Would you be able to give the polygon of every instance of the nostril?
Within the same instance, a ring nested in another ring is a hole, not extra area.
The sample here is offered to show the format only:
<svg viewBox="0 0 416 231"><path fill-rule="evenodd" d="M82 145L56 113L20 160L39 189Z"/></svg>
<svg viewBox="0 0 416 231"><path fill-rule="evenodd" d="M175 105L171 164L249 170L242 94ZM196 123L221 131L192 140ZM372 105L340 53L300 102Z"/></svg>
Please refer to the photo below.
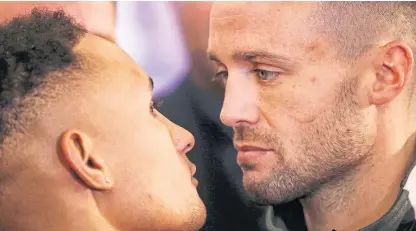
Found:
<svg viewBox="0 0 416 231"><path fill-rule="evenodd" d="M188 142L184 140L183 140L178 139L174 141L174 145L177 151L182 154L186 155L186 153L190 151L193 147L194 146L194 142L193 139L190 139Z"/></svg>
<svg viewBox="0 0 416 231"><path fill-rule="evenodd" d="M185 154L190 151L193 147L193 143L188 143L184 149L184 152Z"/></svg>

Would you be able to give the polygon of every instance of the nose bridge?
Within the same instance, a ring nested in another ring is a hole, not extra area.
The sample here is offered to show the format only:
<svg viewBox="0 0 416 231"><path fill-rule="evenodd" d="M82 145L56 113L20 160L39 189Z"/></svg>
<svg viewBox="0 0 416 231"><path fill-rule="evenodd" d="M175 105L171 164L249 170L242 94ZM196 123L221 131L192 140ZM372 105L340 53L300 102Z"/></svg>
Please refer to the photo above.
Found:
<svg viewBox="0 0 416 231"><path fill-rule="evenodd" d="M226 85L225 96L221 113L220 117L223 123L228 126L232 127L239 122L247 122L253 124L258 120L258 114L257 104L258 94L256 85L255 81L251 79L247 76L241 73L236 72L232 73L230 71Z"/></svg>

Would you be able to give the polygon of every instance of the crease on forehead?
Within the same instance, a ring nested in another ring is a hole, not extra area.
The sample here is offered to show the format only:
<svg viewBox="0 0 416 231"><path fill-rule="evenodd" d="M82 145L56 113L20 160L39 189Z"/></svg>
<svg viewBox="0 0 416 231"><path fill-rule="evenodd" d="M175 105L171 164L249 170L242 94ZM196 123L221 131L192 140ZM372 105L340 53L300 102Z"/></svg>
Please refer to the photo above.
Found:
<svg viewBox="0 0 416 231"><path fill-rule="evenodd" d="M287 34L301 33L307 31L311 31L309 17L314 10L318 8L316 3L312 8L309 3L259 3L254 3L215 3L211 13L211 25L219 29L232 30L235 32L244 31L242 30L257 32L266 32L278 35L278 33L282 31ZM289 24L291 30L287 30Z"/></svg>
<svg viewBox="0 0 416 231"><path fill-rule="evenodd" d="M213 10L211 16L211 29L210 40L217 44L225 43L232 44L232 49L256 49L277 50L281 47L289 53L280 55L289 55L294 48L300 48L301 54L298 58L303 58L303 55L308 55L315 61L326 56L325 51L328 47L322 35L318 35L310 24L310 14L319 7L319 4L302 2L303 3L283 3L279 2L267 3L232 3L228 4L218 3L214 3ZM207 51L212 51L211 42ZM221 33L221 36L216 36L217 31ZM253 37L254 33L258 35ZM266 35L261 36L262 33Z"/></svg>
<svg viewBox="0 0 416 231"><path fill-rule="evenodd" d="M274 17L278 14L286 14L291 16L294 18L298 18L301 13L307 15L319 7L319 3L313 2L235 2L229 3L221 2L217 2L213 4L213 6L210 15L211 19L224 19L228 17L238 16L242 16L251 18L252 17L262 19L258 16L269 16L269 19Z"/></svg>
<svg viewBox="0 0 416 231"><path fill-rule="evenodd" d="M277 5L269 2L215 2L213 5L211 13L211 17L223 17L227 15L246 15L244 16L252 15L257 16L255 15L259 12L253 12L252 9L256 9L258 11L269 11L274 7Z"/></svg>

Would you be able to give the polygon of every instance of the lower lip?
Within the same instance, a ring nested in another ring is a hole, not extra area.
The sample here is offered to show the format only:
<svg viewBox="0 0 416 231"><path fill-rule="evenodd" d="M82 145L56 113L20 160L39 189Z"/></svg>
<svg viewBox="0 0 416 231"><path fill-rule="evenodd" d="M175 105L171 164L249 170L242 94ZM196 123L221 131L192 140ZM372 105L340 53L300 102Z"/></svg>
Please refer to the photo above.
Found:
<svg viewBox="0 0 416 231"><path fill-rule="evenodd" d="M257 151L239 151L237 155L237 162L240 163L244 163L253 162L262 157L266 156L271 151L261 150Z"/></svg>
<svg viewBox="0 0 416 231"><path fill-rule="evenodd" d="M192 177L191 181L194 186L197 187L199 183L197 179L193 177Z"/></svg>

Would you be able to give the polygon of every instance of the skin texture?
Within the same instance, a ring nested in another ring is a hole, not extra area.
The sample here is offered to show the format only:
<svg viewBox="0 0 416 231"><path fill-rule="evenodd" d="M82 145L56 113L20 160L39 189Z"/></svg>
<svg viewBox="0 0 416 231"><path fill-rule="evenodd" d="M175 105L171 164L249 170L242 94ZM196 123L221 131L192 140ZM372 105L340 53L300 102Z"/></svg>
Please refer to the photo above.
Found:
<svg viewBox="0 0 416 231"><path fill-rule="evenodd" d="M189 132L169 121L154 108L152 102L152 89L148 75L125 53L114 43L91 34L86 34L73 49L77 57L83 57L84 63L81 70L73 73L74 79L62 73L52 73L50 79L62 78L75 81L49 82L43 88L55 93L46 99L33 98L30 102L36 105L37 113L32 114L23 134L17 133L5 138L4 143L8 145L4 150L2 166L3 176L0 186L0 220L0 230L109 230L197 230L205 222L205 208L197 193L192 177L196 170L185 155L194 145L194 138Z"/></svg>
<svg viewBox="0 0 416 231"><path fill-rule="evenodd" d="M414 141L411 136L414 131L414 109L409 107L408 89L413 69L412 40L398 41L388 33L376 39L366 51L346 61L327 34L322 34L315 24L311 23L321 8L320 3L214 3L211 13L208 54L217 70L217 78L225 84L226 90L221 116L222 123L235 129L234 143L238 151L237 161L244 173L243 182L246 190L258 203L277 204L301 198L308 230L357 230L371 223L383 215L393 204L398 194L400 181L412 160L411 152Z"/></svg>

